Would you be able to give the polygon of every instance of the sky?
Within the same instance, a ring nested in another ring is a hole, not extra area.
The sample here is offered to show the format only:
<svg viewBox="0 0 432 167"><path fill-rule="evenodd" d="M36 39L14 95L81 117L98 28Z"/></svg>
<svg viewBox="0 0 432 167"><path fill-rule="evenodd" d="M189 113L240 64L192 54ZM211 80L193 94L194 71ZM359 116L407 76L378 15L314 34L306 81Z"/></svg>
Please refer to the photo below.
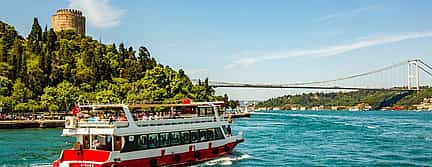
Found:
<svg viewBox="0 0 432 167"><path fill-rule="evenodd" d="M216 1L204 0L131 0L127 1L113 0L15 0L2 2L0 9L0 19L14 26L25 37L30 31L33 18L37 16L42 27L51 25L51 17L58 8L73 8L82 10L86 18L86 33L94 38L108 44L122 42L135 48L146 46L154 57L161 63L177 69L184 69L192 79L205 78L214 81L258 83L283 83L302 82L333 79L372 70L417 57L427 63L432 63L432 23L429 18L432 14L432 1L428 0L380 0L345 1L335 0L279 0L266 1L258 0L222 0ZM262 100L287 94L303 93L317 90L266 89L234 88L217 88L215 92L219 95L226 93L233 99L246 100Z"/></svg>

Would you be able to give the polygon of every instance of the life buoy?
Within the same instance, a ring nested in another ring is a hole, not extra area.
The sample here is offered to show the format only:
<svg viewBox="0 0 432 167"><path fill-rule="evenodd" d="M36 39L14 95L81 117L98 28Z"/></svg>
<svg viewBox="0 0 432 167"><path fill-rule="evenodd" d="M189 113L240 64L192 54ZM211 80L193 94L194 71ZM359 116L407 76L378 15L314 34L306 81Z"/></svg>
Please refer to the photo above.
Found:
<svg viewBox="0 0 432 167"><path fill-rule="evenodd" d="M230 150L229 146L224 146L224 151L227 152Z"/></svg>
<svg viewBox="0 0 432 167"><path fill-rule="evenodd" d="M151 161L150 159L150 166L153 167L157 167L158 166L157 161L156 159L152 159Z"/></svg>
<svg viewBox="0 0 432 167"><path fill-rule="evenodd" d="M75 128L74 125L74 117L66 117L65 122L65 127L68 128Z"/></svg>
<svg viewBox="0 0 432 167"><path fill-rule="evenodd" d="M179 154L175 154L177 155L174 155L174 161L176 162L180 162L181 158Z"/></svg>
<svg viewBox="0 0 432 167"><path fill-rule="evenodd" d="M200 155L201 156L199 151L195 151L197 152L194 152L194 157L198 159L200 159Z"/></svg>
<svg viewBox="0 0 432 167"><path fill-rule="evenodd" d="M219 153L219 149L218 148L214 148L213 150L213 154L218 154Z"/></svg>
<svg viewBox="0 0 432 167"><path fill-rule="evenodd" d="M71 126L71 122L70 119L66 119L65 122L66 127L70 127Z"/></svg>

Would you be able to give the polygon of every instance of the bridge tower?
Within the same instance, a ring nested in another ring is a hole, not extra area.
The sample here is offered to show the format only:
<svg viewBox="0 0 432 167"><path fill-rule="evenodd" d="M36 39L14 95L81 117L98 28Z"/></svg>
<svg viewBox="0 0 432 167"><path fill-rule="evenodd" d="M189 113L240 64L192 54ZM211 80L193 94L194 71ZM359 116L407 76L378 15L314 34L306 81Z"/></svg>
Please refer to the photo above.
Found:
<svg viewBox="0 0 432 167"><path fill-rule="evenodd" d="M420 89L419 74L419 60L417 59L413 60L408 60L408 79L407 88L409 89L416 88L414 89L418 90Z"/></svg>

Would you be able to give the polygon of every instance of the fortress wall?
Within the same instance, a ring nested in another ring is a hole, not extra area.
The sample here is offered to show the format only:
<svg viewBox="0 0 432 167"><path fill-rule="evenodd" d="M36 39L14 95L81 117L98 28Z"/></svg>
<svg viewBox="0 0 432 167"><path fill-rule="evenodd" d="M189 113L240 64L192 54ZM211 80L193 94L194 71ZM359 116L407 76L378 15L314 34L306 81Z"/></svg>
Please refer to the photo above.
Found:
<svg viewBox="0 0 432 167"><path fill-rule="evenodd" d="M60 9L58 10L57 10L56 14L52 16L52 29L53 27L54 31L71 30L79 34L84 35L85 35L85 17L83 16L81 11L73 9Z"/></svg>

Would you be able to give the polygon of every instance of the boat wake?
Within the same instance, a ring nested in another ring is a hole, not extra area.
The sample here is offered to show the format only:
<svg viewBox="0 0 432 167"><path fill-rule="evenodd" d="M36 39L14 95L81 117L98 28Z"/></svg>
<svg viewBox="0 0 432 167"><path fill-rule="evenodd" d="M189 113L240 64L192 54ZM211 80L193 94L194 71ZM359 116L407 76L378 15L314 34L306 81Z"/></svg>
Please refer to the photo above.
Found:
<svg viewBox="0 0 432 167"><path fill-rule="evenodd" d="M245 153L243 153L235 151L234 153L223 157L222 157L206 162L202 164L191 166L194 167L198 167L215 166L229 166L233 164L233 162L238 161L245 159L251 158L251 156ZM35 163L37 164L32 164L28 167L50 167L53 165L49 163Z"/></svg>
<svg viewBox="0 0 432 167"><path fill-rule="evenodd" d="M234 153L229 155L212 160L197 166L203 167L208 166L229 166L233 164L233 162L238 161L245 159L251 158L251 156L245 153L238 152L234 152Z"/></svg>
<svg viewBox="0 0 432 167"><path fill-rule="evenodd" d="M29 167L50 167L53 165L49 163L37 163L35 164L30 164Z"/></svg>

